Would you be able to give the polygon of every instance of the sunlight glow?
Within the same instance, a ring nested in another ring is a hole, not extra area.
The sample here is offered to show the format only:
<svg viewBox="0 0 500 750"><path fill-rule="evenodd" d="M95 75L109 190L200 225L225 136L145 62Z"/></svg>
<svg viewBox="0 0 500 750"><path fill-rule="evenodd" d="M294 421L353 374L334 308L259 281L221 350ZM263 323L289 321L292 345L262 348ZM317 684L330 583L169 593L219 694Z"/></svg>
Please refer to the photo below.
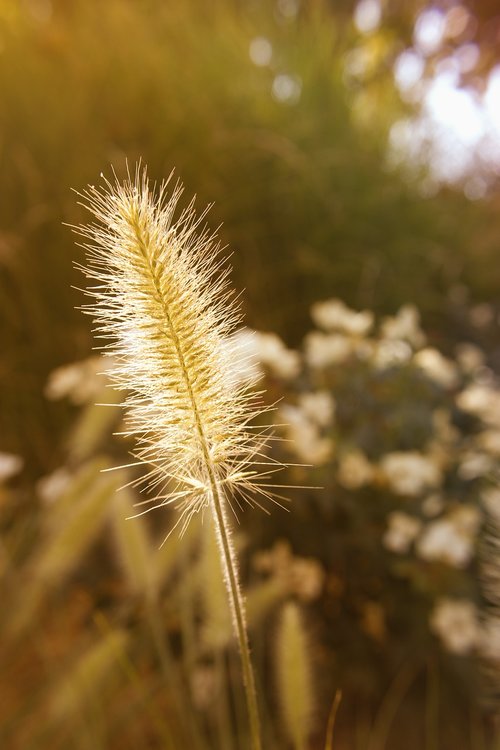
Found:
<svg viewBox="0 0 500 750"><path fill-rule="evenodd" d="M493 127L500 133L500 65L497 65L492 71L489 77L487 88L484 97L484 103L487 115L491 122Z"/></svg>
<svg viewBox="0 0 500 750"><path fill-rule="evenodd" d="M413 50L405 50L397 59L394 66L394 73L397 84L401 91L406 91L415 86L421 78L424 71L424 60L421 55Z"/></svg>
<svg viewBox="0 0 500 750"><path fill-rule="evenodd" d="M41 24L45 24L49 22L53 13L53 8L51 0L23 0L22 4L35 21Z"/></svg>
<svg viewBox="0 0 500 750"><path fill-rule="evenodd" d="M436 8L432 8L421 13L418 18L415 25L414 36L415 46L425 55L430 55L437 51L441 45L445 33L446 25L446 20L444 14Z"/></svg>
<svg viewBox="0 0 500 750"><path fill-rule="evenodd" d="M277 6L278 10L282 16L286 19L292 19L296 17L298 13L300 8L300 4L299 0L277 0Z"/></svg>
<svg viewBox="0 0 500 750"><path fill-rule="evenodd" d="M468 10L459 4L458 6L453 7L446 13L445 22L445 27L446 36L452 38L458 37L465 31L471 20L471 16Z"/></svg>
<svg viewBox="0 0 500 750"><path fill-rule="evenodd" d="M484 95L460 85L460 74L473 68L479 59L477 45L470 43L463 45L451 56L437 64L435 76L429 80L422 78L424 70L424 59L414 50L407 50L400 55L394 64L394 78L403 98L409 100L415 91L421 104L420 114L415 117L399 120L391 129L389 140L389 162L398 164L406 163L417 168L425 168L429 173L428 184L463 183L465 195L473 201L484 196L493 177L500 174L500 66L495 67L489 75Z"/></svg>
<svg viewBox="0 0 500 750"><path fill-rule="evenodd" d="M469 43L461 46L456 50L452 58L457 61L459 68L462 73L468 73L474 69L479 61L480 55L479 47L473 43Z"/></svg>
<svg viewBox="0 0 500 750"><path fill-rule="evenodd" d="M443 73L435 78L429 87L425 99L425 107L428 117L436 123L450 131L466 148L475 145L484 133L484 113L481 104L472 93L457 86L457 77L451 73Z"/></svg>
<svg viewBox="0 0 500 750"><path fill-rule="evenodd" d="M259 36L261 37L256 37L250 42L249 49L250 60L256 65L262 67L268 66L271 62L273 51L271 43L267 38Z"/></svg>
<svg viewBox="0 0 500 750"><path fill-rule="evenodd" d="M380 3L378 0L362 0L356 6L354 14L354 22L357 28L361 33L368 34L376 30L380 24L382 13Z"/></svg>
<svg viewBox="0 0 500 750"><path fill-rule="evenodd" d="M302 87L301 80L296 76L285 74L279 74L274 79L272 86L272 94L277 101L290 104L296 103L300 97Z"/></svg>

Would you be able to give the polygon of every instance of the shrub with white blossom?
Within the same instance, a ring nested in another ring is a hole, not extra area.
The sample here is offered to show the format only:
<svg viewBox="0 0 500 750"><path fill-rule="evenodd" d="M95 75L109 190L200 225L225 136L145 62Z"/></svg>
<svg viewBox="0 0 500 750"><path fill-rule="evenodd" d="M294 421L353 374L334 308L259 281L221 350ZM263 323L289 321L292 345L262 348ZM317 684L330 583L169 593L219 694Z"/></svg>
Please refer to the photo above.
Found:
<svg viewBox="0 0 500 750"><path fill-rule="evenodd" d="M303 538L299 537L290 523L289 534L296 554L315 554L327 571L323 609L339 662L352 671L356 660L378 659L384 643L389 660L414 647L416 638L423 648L439 647L454 655L482 652L481 624L477 609L480 598L478 579L478 550L486 509L500 511L500 491L496 485L495 469L500 453L500 388L479 347L467 341L446 354L427 342L416 307L405 305L396 315L377 322L372 311L353 311L337 299L315 303L310 313L316 327L306 335L300 352L275 344L271 350L264 335L255 332L252 349L279 401L276 421L283 426L286 460L298 463L291 471L294 484L319 486L298 497L293 510L303 515ZM286 519L280 518L276 536L285 535ZM376 610L377 618L366 616Z"/></svg>

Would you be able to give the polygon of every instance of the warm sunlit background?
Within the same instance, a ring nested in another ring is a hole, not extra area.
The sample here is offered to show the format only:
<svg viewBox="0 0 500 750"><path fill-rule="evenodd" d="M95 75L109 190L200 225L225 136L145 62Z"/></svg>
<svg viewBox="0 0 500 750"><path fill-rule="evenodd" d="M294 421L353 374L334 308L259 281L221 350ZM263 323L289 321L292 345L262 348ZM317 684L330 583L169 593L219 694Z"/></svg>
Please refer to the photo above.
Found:
<svg viewBox="0 0 500 750"><path fill-rule="evenodd" d="M279 402L275 420L287 442L273 449L276 458L308 466L288 468L284 482L318 489L290 491L290 510L244 511L236 536L248 602L250 634L268 748L356 750L492 750L498 746L497 719L500 678L500 591L498 459L500 455L500 7L495 0L134 0L0 0L0 577L0 746L9 750L149 748L244 750L247 746L241 682L214 545L196 522L186 537L159 545L174 521L169 511L126 522L138 497L134 488L115 493L132 475L100 472L127 461L130 446L118 437L121 413L94 404L112 399L94 353L90 321L80 313L82 277L74 267L84 256L68 226L87 220L75 192L142 159L154 181L167 177L173 169L200 210L213 203L207 219L231 251L232 283L242 294L246 326L240 339L255 355L269 402ZM292 603L299 613L309 682L294 686L297 707L286 706L287 656L287 638L284 605ZM330 747L327 721L339 690L342 695Z"/></svg>

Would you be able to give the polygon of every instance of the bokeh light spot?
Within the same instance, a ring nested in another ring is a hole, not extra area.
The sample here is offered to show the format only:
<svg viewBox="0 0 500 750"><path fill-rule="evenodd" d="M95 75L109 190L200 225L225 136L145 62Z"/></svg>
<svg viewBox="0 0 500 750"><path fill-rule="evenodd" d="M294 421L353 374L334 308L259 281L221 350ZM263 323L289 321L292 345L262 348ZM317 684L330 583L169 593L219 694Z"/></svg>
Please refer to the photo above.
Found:
<svg viewBox="0 0 500 750"><path fill-rule="evenodd" d="M445 33L446 23L444 14L439 10L435 8L431 8L422 12L418 17L415 25L414 34L414 39L416 47L425 55L430 55L436 52L440 47Z"/></svg>
<svg viewBox="0 0 500 750"><path fill-rule="evenodd" d="M358 30L362 33L367 34L373 32L379 27L382 15L380 3L376 0L362 0L356 6L354 14L354 22Z"/></svg>
<svg viewBox="0 0 500 750"><path fill-rule="evenodd" d="M272 94L277 101L287 103L296 103L300 97L302 84L298 77L287 74L279 74L274 79L272 86Z"/></svg>
<svg viewBox="0 0 500 750"><path fill-rule="evenodd" d="M250 58L253 63L258 66L264 67L269 65L271 61L273 52L272 45L268 39L264 37L256 37L250 42L249 51Z"/></svg>

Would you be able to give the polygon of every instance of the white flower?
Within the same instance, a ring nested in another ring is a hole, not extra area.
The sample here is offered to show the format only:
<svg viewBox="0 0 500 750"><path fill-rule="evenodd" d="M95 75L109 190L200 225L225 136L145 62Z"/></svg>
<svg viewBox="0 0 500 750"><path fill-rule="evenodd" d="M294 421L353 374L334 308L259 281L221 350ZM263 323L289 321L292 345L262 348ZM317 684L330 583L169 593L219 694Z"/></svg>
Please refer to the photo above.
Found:
<svg viewBox="0 0 500 750"><path fill-rule="evenodd" d="M327 438L320 438L311 424L308 428L294 434L292 439L294 443L297 456L307 464L316 465L322 465L326 463L331 459L333 450L333 444L331 440Z"/></svg>
<svg viewBox="0 0 500 750"><path fill-rule="evenodd" d="M483 365L485 361L483 352L475 345L468 343L462 343L456 347L456 354L457 360L464 373L471 374Z"/></svg>
<svg viewBox="0 0 500 750"><path fill-rule="evenodd" d="M466 654L479 644L480 630L476 608L471 601L446 598L441 598L436 604L430 618L430 628L440 639L448 650L456 654Z"/></svg>
<svg viewBox="0 0 500 750"><path fill-rule="evenodd" d="M328 390L321 390L320 391L304 393L300 395L298 399L299 405L302 410L311 421L315 422L318 426L326 427L330 425L334 416L336 405L334 399Z"/></svg>
<svg viewBox="0 0 500 750"><path fill-rule="evenodd" d="M72 393L75 389L79 387L82 377L82 369L80 363L60 366L50 374L45 390L45 395L52 400L57 400L67 396Z"/></svg>
<svg viewBox="0 0 500 750"><path fill-rule="evenodd" d="M320 368L345 362L353 353L353 341L348 337L342 334L325 334L318 331L314 331L306 335L305 342L305 354L307 362L311 367Z"/></svg>
<svg viewBox="0 0 500 750"><path fill-rule="evenodd" d="M71 473L64 467L56 470L50 474L40 479L37 484L37 490L43 502L49 504L58 499L70 484L72 477Z"/></svg>
<svg viewBox="0 0 500 750"><path fill-rule="evenodd" d="M384 456L380 463L380 467L391 490L399 494L411 496L416 496L429 487L438 487L442 481L442 474L440 469L432 459L416 452L410 451L408 452L393 452Z"/></svg>
<svg viewBox="0 0 500 750"><path fill-rule="evenodd" d="M472 384L457 395L456 402L460 409L478 416L482 416L489 408L493 394L490 388L486 386L478 384Z"/></svg>
<svg viewBox="0 0 500 750"><path fill-rule="evenodd" d="M460 433L456 427L454 427L451 421L451 415L449 411L443 408L437 408L432 415L432 420L435 434L436 434L440 444L452 442L460 437Z"/></svg>
<svg viewBox="0 0 500 750"><path fill-rule="evenodd" d="M283 577L287 576L293 554L289 542L284 540L277 540L271 549L257 552L253 559L254 566L257 571L263 573L271 573Z"/></svg>
<svg viewBox="0 0 500 750"><path fill-rule="evenodd" d="M461 567L467 564L471 555L471 548L470 541L466 538L459 534L453 524L445 520L439 520L429 524L416 546L418 555L424 560L445 562L457 567Z"/></svg>
<svg viewBox="0 0 500 750"><path fill-rule="evenodd" d="M471 385L457 395L456 402L459 408L480 418L488 424L496 425L500 425L500 392L490 386L477 383Z"/></svg>
<svg viewBox="0 0 500 750"><path fill-rule="evenodd" d="M377 344L374 350L373 359L375 367L379 369L385 369L408 362L412 356L412 350L410 346L407 342L398 340L380 340Z"/></svg>
<svg viewBox="0 0 500 750"><path fill-rule="evenodd" d="M317 326L327 331L337 330L355 336L362 336L366 335L373 325L374 318L373 313L369 311L357 312L350 309L340 300L335 299L325 301L316 303L311 307L311 315Z"/></svg>
<svg viewBox="0 0 500 750"><path fill-rule="evenodd" d="M287 437L290 442L290 447L295 453L300 460L308 464L317 465L321 465L328 462L332 456L333 446L333 442L327 438L321 437L317 425L310 421L301 409L289 405L281 407L279 414L285 424L285 428Z"/></svg>
<svg viewBox="0 0 500 750"><path fill-rule="evenodd" d="M17 474L21 471L24 463L22 458L14 454L0 452L0 482L6 481Z"/></svg>
<svg viewBox="0 0 500 750"><path fill-rule="evenodd" d="M312 601L319 597L325 581L325 571L321 564L314 558L294 557L289 542L281 540L276 542L271 550L259 552L254 556L254 565L257 570L264 573L270 573L281 581L284 590L296 596L303 601Z"/></svg>
<svg viewBox="0 0 500 750"><path fill-rule="evenodd" d="M81 405L93 401L105 386L105 382L102 371L106 366L101 357L90 357L84 360L59 367L50 374L45 390L45 396L51 400L58 400L65 397L70 399L75 405Z"/></svg>
<svg viewBox="0 0 500 750"><path fill-rule="evenodd" d="M300 357L298 352L288 349L280 338L275 333L270 333L256 332L256 338L257 354L259 361L270 369L273 374L280 378L287 379L292 379L296 377L300 371Z"/></svg>
<svg viewBox="0 0 500 750"><path fill-rule="evenodd" d="M353 450L342 455L339 460L339 465L337 475L338 480L341 485L349 489L356 489L368 483L373 479L374 473L374 468L364 454L358 450Z"/></svg>
<svg viewBox="0 0 500 750"><path fill-rule="evenodd" d="M439 514L443 510L444 506L444 501L441 495L437 494L432 494L426 498L423 502L421 507L424 514L428 517L433 517Z"/></svg>
<svg viewBox="0 0 500 750"><path fill-rule="evenodd" d="M460 464L457 472L459 477L464 480L470 480L485 476L491 472L495 465L495 463L491 456L483 453L471 451L463 454L460 460Z"/></svg>
<svg viewBox="0 0 500 750"><path fill-rule="evenodd" d="M388 519L388 528L385 533L383 539L383 543L386 548L397 553L403 553L407 552L411 544L421 530L422 523L419 519L404 513L396 511L389 514Z"/></svg>
<svg viewBox="0 0 500 750"><path fill-rule="evenodd" d="M417 309L412 305L405 305L399 310L395 316L386 318L381 327L381 334L387 339L403 340L408 342L413 348L417 349L425 344L425 337L419 325L420 317Z"/></svg>
<svg viewBox="0 0 500 750"><path fill-rule="evenodd" d="M315 558L308 558L294 557L291 563L290 576L290 589L301 601L308 602L313 601L318 598L321 593L324 584L325 574L323 567Z"/></svg>
<svg viewBox="0 0 500 750"><path fill-rule="evenodd" d="M427 347L417 352L414 358L415 364L421 369L433 380L444 388L453 388L457 386L458 382L458 371L455 363L444 357L436 348Z"/></svg>
<svg viewBox="0 0 500 750"><path fill-rule="evenodd" d="M490 429L481 433L477 436L476 441L480 448L497 457L500 457L500 430L496 429Z"/></svg>
<svg viewBox="0 0 500 750"><path fill-rule="evenodd" d="M459 568L467 567L473 553L473 541L470 531L464 529L451 517L434 521L428 524L416 545L417 553L423 560L441 562Z"/></svg>

